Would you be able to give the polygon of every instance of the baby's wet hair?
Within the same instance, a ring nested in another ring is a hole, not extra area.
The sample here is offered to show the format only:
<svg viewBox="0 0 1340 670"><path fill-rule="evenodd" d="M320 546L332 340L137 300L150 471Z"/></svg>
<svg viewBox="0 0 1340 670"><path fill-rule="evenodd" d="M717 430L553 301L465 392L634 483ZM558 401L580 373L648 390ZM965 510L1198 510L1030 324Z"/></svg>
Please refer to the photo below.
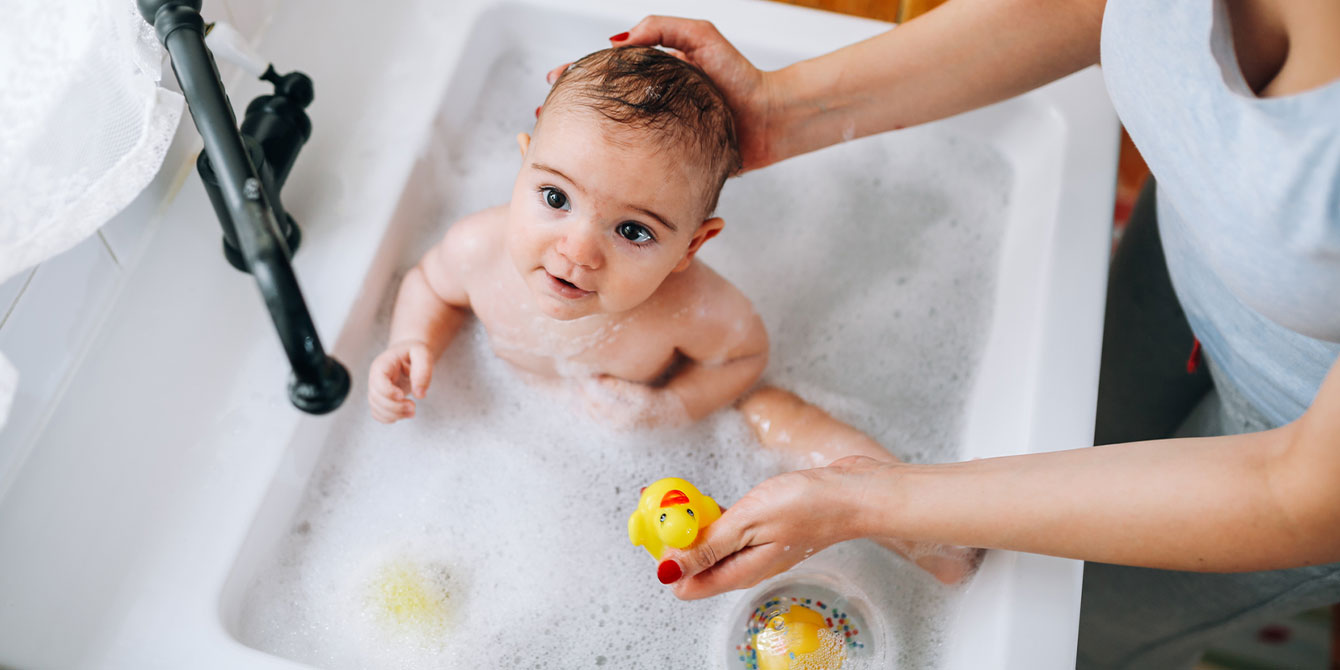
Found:
<svg viewBox="0 0 1340 670"><path fill-rule="evenodd" d="M553 103L578 105L598 112L609 120L633 129L650 131L666 147L688 149L690 154L702 160L709 178L706 215L715 210L720 191L726 179L739 171L742 165L732 116L724 95L701 69L666 52L651 47L627 46L596 51L572 63L555 82L545 102L545 109Z"/></svg>

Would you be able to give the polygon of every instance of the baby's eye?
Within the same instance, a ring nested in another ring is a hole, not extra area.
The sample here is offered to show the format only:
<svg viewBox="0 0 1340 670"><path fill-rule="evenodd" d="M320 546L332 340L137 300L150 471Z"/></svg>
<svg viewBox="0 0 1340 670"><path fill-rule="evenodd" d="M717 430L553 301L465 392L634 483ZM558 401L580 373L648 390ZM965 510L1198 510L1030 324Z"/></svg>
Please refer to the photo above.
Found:
<svg viewBox="0 0 1340 670"><path fill-rule="evenodd" d="M616 232L625 239L636 244L645 244L649 242L654 241L654 237L646 227L640 224L631 221L619 224L616 228Z"/></svg>
<svg viewBox="0 0 1340 670"><path fill-rule="evenodd" d="M570 204L567 197L563 192L556 188L551 186L545 186L540 189L542 198L547 205L553 209L566 210L570 210Z"/></svg>

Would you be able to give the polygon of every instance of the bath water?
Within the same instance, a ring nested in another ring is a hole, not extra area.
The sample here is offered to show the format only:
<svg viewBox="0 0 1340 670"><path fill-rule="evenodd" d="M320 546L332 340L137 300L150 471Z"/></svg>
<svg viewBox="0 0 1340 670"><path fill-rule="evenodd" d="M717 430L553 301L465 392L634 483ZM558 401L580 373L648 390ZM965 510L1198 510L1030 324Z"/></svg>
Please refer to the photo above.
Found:
<svg viewBox="0 0 1340 670"><path fill-rule="evenodd" d="M289 534L244 598L239 637L258 649L324 668L714 668L742 593L681 603L655 579L655 562L627 540L626 524L642 486L666 476L682 476L726 506L784 467L757 445L738 412L725 409L688 428L620 433L581 414L563 388L534 388L490 352L486 334L472 320L442 358L416 418L387 427L370 419L364 402L368 364L384 343L397 278L373 327L381 338L362 360L349 360L356 381L349 407L333 418L331 437ZM718 207L727 227L699 256L750 296L768 326L773 348L765 381L790 389L879 439L902 459L920 462L954 461L973 375L991 320L991 300L1011 173L993 149L931 127L848 143L730 180ZM461 215L507 201L520 160L513 136L532 127L551 57L510 55L492 64L485 87L468 118L443 117L424 158L434 185L430 213L416 229L400 265L406 270ZM888 641L872 662L851 662L843 667L935 667L944 626L958 593L867 541L817 551L803 566L839 576L865 594Z"/></svg>

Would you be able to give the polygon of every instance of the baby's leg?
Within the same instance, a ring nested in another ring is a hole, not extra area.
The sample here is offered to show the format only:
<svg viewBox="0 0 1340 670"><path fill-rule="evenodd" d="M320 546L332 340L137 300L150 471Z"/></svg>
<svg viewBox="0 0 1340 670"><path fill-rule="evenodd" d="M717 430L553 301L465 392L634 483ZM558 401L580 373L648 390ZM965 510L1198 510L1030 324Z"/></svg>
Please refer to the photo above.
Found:
<svg viewBox="0 0 1340 670"><path fill-rule="evenodd" d="M773 387L764 387L751 394L739 403L739 408L763 445L783 453L793 467L822 467L845 456L861 455L885 461L898 460L881 445L860 431L835 419L819 408L809 404L791 392Z"/></svg>
<svg viewBox="0 0 1340 670"><path fill-rule="evenodd" d="M763 445L784 453L794 467L822 467L842 457L860 455L887 461L897 459L880 444L860 431L840 421L790 392L773 387L764 387L741 401L739 408ZM892 538L870 538L876 543L912 561L944 584L956 584L972 574L980 562L984 550L929 543L920 543Z"/></svg>

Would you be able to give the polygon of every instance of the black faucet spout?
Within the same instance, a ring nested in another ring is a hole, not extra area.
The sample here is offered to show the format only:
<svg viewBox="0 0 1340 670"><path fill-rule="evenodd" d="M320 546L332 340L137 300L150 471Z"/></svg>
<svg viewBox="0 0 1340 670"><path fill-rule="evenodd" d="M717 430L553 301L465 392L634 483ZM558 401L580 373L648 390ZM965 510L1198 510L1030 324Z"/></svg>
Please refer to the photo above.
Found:
<svg viewBox="0 0 1340 670"><path fill-rule="evenodd" d="M204 42L205 31L200 0L138 0L139 12L153 27L169 53L174 71L203 142L210 175L203 174L225 233L225 256L233 244L230 262L254 276L293 370L288 392L293 405L306 412L320 414L336 409L347 395L351 383L343 365L325 353L289 260L297 242L297 229L279 203L278 191L283 179L275 180L272 167L264 160L265 148L253 139L249 150L232 112L212 56ZM282 171L285 178L306 135L299 142L285 144ZM310 81L306 82L308 97L301 106L310 101Z"/></svg>

